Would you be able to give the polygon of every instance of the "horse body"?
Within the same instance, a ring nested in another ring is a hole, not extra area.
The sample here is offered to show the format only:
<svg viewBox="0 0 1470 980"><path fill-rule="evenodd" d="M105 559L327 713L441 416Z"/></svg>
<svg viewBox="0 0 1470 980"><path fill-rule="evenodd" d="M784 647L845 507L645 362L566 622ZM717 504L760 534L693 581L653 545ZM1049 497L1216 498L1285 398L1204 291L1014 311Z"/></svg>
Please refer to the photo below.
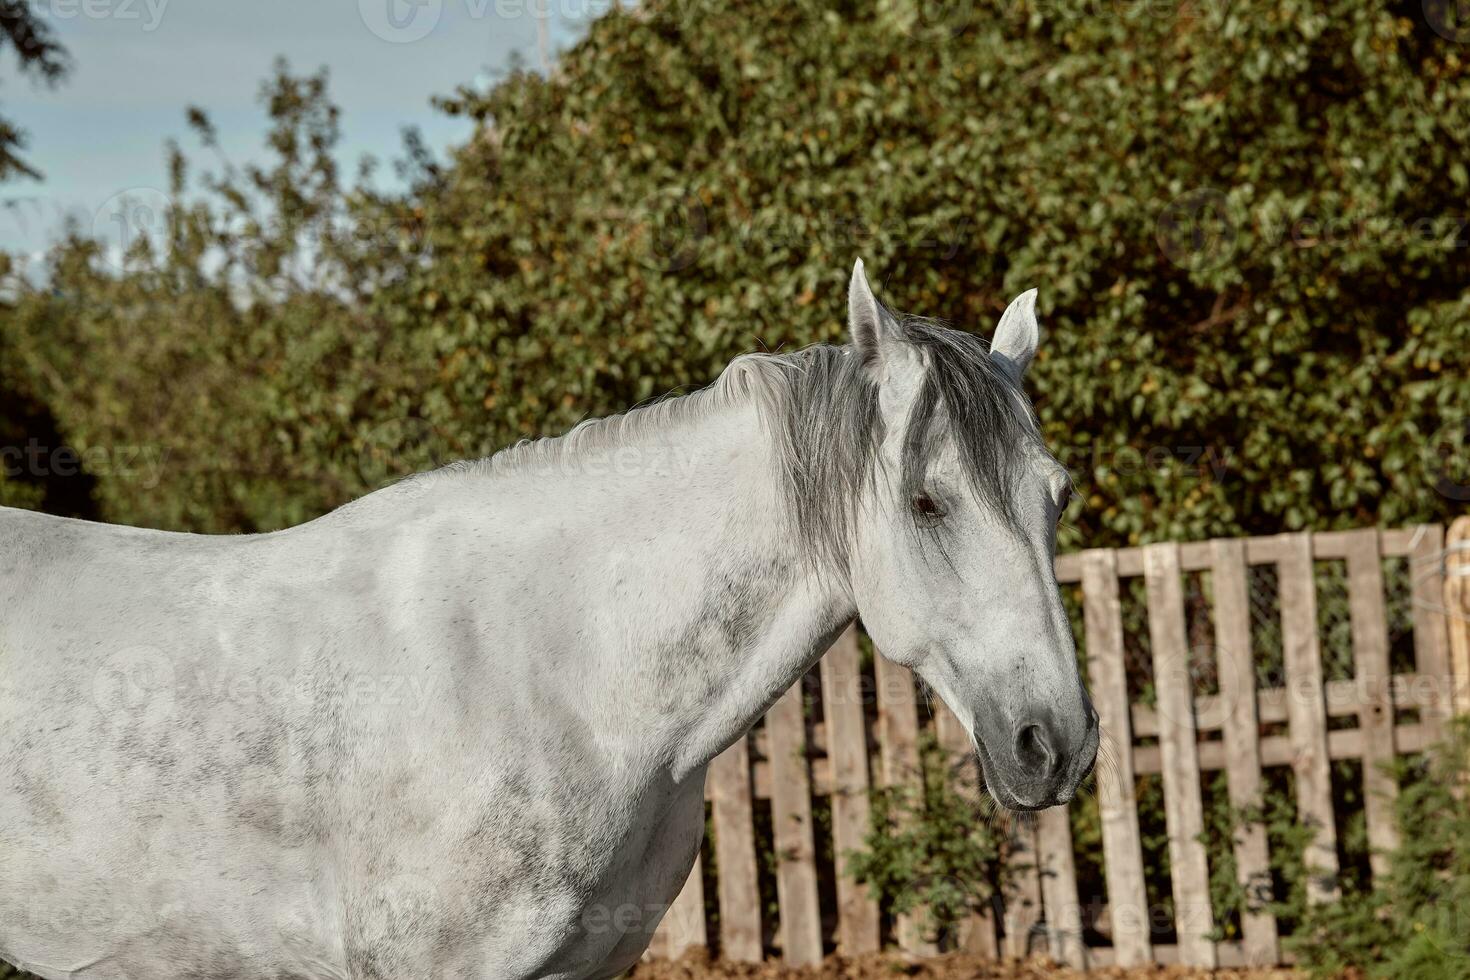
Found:
<svg viewBox="0 0 1470 980"><path fill-rule="evenodd" d="M638 958L692 866L702 834L704 769L809 668L859 610L879 647L928 681L970 729L997 797L1024 810L1066 801L1090 766L1097 738L1050 568L1060 469L1038 448L1017 383L1030 349L1023 329L993 355L922 326L903 331L873 300L858 268L850 300L855 347L738 360L712 389L481 460L408 479L297 528L258 536L210 537L118 528L0 509L0 956L45 977L522 980L603 980ZM995 470L984 457L1023 441ZM966 486L1008 500L992 509Z"/></svg>
<svg viewBox="0 0 1470 980"><path fill-rule="evenodd" d="M735 739L853 613L807 592L799 568L772 535L749 534L736 508L760 507L761 442L749 409L714 425L732 438L700 457L663 442L639 452L632 473L611 473L630 448L584 453L562 479L465 473L407 481L299 528L255 538L212 538L91 525L11 510L0 512L1 652L9 685L0 724L6 792L0 798L0 952L47 977L281 976L300 977L600 977L635 961L690 868L702 833L704 761ZM745 670L749 684L715 684Z"/></svg>

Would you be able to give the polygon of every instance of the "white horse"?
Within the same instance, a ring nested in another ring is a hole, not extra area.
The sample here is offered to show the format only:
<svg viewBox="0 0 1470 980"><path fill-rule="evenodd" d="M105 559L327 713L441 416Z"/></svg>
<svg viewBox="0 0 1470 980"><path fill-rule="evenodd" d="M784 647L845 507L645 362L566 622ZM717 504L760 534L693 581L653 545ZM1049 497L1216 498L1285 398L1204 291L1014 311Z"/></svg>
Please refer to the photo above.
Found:
<svg viewBox="0 0 1470 980"><path fill-rule="evenodd" d="M711 388L470 463L411 478L295 529L254 536L198 536L86 523L7 509L0 519L0 956L46 978L446 978L599 980L634 964L690 869L702 837L705 766L750 727L858 615L885 655L918 671L971 731L993 796L1012 809L1064 804L1093 764L1098 736L1052 570L1055 524L1068 496L1068 476L1043 447L1019 381L1038 343L1032 291L1010 304L992 345L922 320L897 320L875 301L858 262L848 290L852 345L737 358Z"/></svg>

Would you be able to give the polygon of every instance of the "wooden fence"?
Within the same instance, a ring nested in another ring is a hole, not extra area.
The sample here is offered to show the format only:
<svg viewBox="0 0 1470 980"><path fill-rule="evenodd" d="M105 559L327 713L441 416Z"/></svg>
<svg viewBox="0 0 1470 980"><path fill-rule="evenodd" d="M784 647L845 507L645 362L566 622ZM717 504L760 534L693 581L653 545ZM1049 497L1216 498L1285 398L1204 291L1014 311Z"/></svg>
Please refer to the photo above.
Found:
<svg viewBox="0 0 1470 980"><path fill-rule="evenodd" d="M1299 819L1319 828L1307 864L1326 873L1310 880L1308 901L1332 900L1341 814L1334 813L1331 762L1360 759L1368 841L1375 852L1394 845L1394 781L1379 762L1432 745L1450 714L1469 711L1470 633L1465 616L1445 616L1446 601L1470 609L1470 517L1457 522L1448 551L1442 526L1321 533L1091 551L1058 557L1057 580L1081 609L1080 645L1095 706L1115 748L1115 771L1097 782L1105 895L1079 895L1076 852L1067 809L1046 810L1011 831L1015 874L992 910L961 924L956 946L984 956L1022 956L1042 950L1074 966L1181 962L1205 967L1275 963L1282 960L1275 919L1258 911L1243 914L1235 940L1214 943L1202 790L1203 774L1225 772L1232 807L1258 800L1269 767L1290 767ZM879 904L844 871L845 855L864 846L871 788L917 778L920 730L929 723L942 746L971 755L964 729L941 703L925 701L907 670L875 655L865 668L857 635L850 629L822 659L813 677L789 690L754 730L711 764L706 788L715 868L713 896L706 896L706 875L698 864L655 937L651 955L676 956L692 945L712 945L726 959L757 961L772 953L795 965L815 962L832 949L849 955L876 950L885 939L918 954L933 952L913 916L881 927ZM1150 773L1162 779L1174 921L1161 927L1146 890L1135 780ZM1325 675L1319 616L1320 577L1332 567L1345 585L1344 635L1350 634L1350 676ZM1189 576L1210 586L1190 594L1197 606L1203 596L1211 626L1212 693L1200 693L1185 603ZM1241 883L1252 889L1269 878L1266 829L1251 824L1231 841ZM1384 569L1400 561L1412 647L1391 659ZM1250 583L1270 585L1269 626L1279 632L1279 672L1262 679L1258 633L1262 614ZM1152 654L1141 667L1125 660L1125 598L1141 599L1146 637L1133 643ZM836 866L821 866L813 799L831 808L821 827ZM1084 942L1084 920L1106 923L1111 945ZM775 908L762 911L761 875L774 876ZM1152 697L1136 694L1144 672L1151 673ZM1371 873L1383 873L1382 857L1374 854Z"/></svg>

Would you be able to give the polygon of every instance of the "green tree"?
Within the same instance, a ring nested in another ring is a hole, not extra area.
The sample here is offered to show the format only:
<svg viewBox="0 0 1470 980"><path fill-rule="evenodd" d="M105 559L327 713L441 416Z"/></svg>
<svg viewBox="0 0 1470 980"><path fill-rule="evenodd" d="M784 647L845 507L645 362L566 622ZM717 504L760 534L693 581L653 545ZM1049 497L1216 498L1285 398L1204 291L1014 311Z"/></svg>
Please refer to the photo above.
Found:
<svg viewBox="0 0 1470 980"><path fill-rule="evenodd" d="M698 5L659 0L598 19L550 78L523 72L441 103L479 128L442 166L419 160L406 194L347 187L322 150L335 136L323 85L281 76L266 87L278 167L203 182L205 201L179 210L171 246L117 276L82 239L62 246L54 290L25 295L5 326L15 354L71 439L96 445L152 439L171 448L167 483L146 493L122 481L98 481L105 514L119 520L218 530L281 527L351 498L385 476L437 458L472 455L711 379L737 352L842 339L842 283L855 255L865 255L891 305L988 332L1009 297L1036 284L1046 338L1031 379L1046 436L1084 488L1062 534L1062 547L1441 519L1464 508L1463 405L1470 403L1470 251L1462 246L1470 127L1470 71L1459 47L1396 3L1289 0L1179 6L977 3L938 23L909 0ZM163 369L181 388L166 399L137 397ZM286 275L301 254L317 255L310 280ZM215 248L232 257L223 271L205 259Z"/></svg>
<svg viewBox="0 0 1470 980"><path fill-rule="evenodd" d="M13 51L21 74L41 83L54 85L63 79L69 70L69 61L64 47L57 41L51 28L40 18L34 0L0 0L0 53L8 47ZM8 119L0 117L0 181L19 174L39 179L40 174L19 156L26 146L26 135Z"/></svg>

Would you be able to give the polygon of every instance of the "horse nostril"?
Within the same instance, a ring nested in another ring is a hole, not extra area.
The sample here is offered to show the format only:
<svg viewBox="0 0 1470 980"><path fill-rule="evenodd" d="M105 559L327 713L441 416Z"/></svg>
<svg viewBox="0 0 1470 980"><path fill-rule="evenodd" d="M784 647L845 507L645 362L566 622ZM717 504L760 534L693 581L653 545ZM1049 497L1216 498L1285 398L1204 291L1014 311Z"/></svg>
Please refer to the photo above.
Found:
<svg viewBox="0 0 1470 980"><path fill-rule="evenodd" d="M1046 731L1041 725L1032 723L1024 726L1018 732L1016 742L1016 755L1019 762L1027 768L1049 775L1055 768L1059 757Z"/></svg>

